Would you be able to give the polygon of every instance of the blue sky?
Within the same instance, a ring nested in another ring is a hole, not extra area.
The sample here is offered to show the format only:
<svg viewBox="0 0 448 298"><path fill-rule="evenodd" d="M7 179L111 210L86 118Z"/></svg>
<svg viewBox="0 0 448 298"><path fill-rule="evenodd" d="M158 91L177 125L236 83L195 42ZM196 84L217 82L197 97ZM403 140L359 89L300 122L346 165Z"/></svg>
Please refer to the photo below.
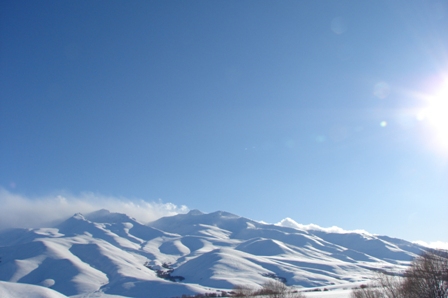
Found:
<svg viewBox="0 0 448 298"><path fill-rule="evenodd" d="M448 1L343 1L2 1L0 9L0 186L5 194L25 196L30 201L67 192L76 197L86 192L108 197L170 203L207 212L224 210L257 220L276 223L287 216L301 223L356 229L413 240L448 241L448 148L442 140L448 136L448 122L444 120L448 90ZM443 111L438 119L434 111Z"/></svg>

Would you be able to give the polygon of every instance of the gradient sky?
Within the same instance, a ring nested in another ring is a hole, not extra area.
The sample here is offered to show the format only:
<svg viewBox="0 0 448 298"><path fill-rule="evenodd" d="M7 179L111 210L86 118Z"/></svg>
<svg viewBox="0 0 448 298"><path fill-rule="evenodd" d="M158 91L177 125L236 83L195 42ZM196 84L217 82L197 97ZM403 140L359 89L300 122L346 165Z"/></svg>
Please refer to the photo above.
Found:
<svg viewBox="0 0 448 298"><path fill-rule="evenodd" d="M301 223L356 229L412 240L448 241L448 146L442 142L448 138L448 110L446 102L448 97L448 1L393 0L359 1L201 1L0 1L0 185L5 191L32 199L60 192L79 194L86 192L132 200L161 201L209 212L223 210L254 219L274 223L288 216Z"/></svg>

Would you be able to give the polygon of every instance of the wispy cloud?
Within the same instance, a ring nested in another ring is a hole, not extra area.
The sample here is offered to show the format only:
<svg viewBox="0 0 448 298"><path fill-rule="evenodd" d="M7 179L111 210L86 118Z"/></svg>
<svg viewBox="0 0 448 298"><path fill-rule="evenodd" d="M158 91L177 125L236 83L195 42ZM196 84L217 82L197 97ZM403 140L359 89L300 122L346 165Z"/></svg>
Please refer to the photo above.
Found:
<svg viewBox="0 0 448 298"><path fill-rule="evenodd" d="M305 225L298 223L290 218L285 218L275 225L293 228L308 231L321 231L331 233L337 233L341 234L348 233L360 233L366 236L372 236L372 234L364 230L345 230L339 227L335 226L329 227L327 228L321 227L315 224L311 224ZM421 241L414 241L412 242L426 247L435 249L439 249L448 250L448 242L438 241L429 242Z"/></svg>
<svg viewBox="0 0 448 298"><path fill-rule="evenodd" d="M40 197L28 197L10 192L0 187L0 229L16 227L26 228L31 227L41 227L50 223L67 218L78 212L85 214L101 209L106 209L112 212L124 213L135 218L141 222L146 223L157 219L164 216L169 216L188 212L187 206L178 206L172 203L154 202L150 202L125 198L109 197L93 193L83 193L79 195L63 194L59 194Z"/></svg>
<svg viewBox="0 0 448 298"><path fill-rule="evenodd" d="M418 241L414 241L414 243L431 248L438 249L448 250L448 242L436 241L432 242Z"/></svg>
<svg viewBox="0 0 448 298"><path fill-rule="evenodd" d="M364 230L345 230L339 227L335 226L325 228L315 224L308 224L306 225L297 223L297 222L290 218L285 218L275 225L286 227L298 229L308 231L321 231L329 233L341 233L339 234L348 233L359 233L367 235L371 235L371 234Z"/></svg>

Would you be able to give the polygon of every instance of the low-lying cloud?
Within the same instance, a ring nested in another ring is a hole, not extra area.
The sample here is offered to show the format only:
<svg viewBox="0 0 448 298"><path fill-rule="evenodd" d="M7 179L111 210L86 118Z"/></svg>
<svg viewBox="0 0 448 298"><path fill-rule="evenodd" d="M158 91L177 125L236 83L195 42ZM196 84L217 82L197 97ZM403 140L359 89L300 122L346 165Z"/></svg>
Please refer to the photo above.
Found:
<svg viewBox="0 0 448 298"><path fill-rule="evenodd" d="M297 222L290 218L285 218L275 225L293 228L308 231L321 231L329 233L337 233L341 234L348 233L358 233L366 235L371 235L370 233L364 230L359 229L355 230L345 230L339 227L335 226L325 228L315 224L308 224L306 225L297 223Z"/></svg>
<svg viewBox="0 0 448 298"><path fill-rule="evenodd" d="M329 233L337 233L341 234L348 233L359 233L365 236L371 236L373 235L364 230L345 230L339 227L335 226L327 228L324 228L314 224L310 224L306 225L300 224L290 218L286 218L275 225L309 231L321 231ZM438 241L429 242L421 241L412 241L415 243L429 248L438 249L448 250L448 242Z"/></svg>
<svg viewBox="0 0 448 298"><path fill-rule="evenodd" d="M435 249L439 249L448 250L448 242L438 241L429 242L421 241L414 241L414 243L431 248Z"/></svg>
<svg viewBox="0 0 448 298"><path fill-rule="evenodd" d="M110 197L92 193L83 193L79 195L63 194L51 195L43 197L28 197L10 192L0 187L0 230L8 228L34 228L47 226L52 223L66 219L76 213L86 214L101 209L106 209L112 212L124 213L135 218L142 223L147 223L164 216L169 216L189 212L186 206L178 206L172 203L154 202L149 202L142 200L133 200L125 198Z"/></svg>

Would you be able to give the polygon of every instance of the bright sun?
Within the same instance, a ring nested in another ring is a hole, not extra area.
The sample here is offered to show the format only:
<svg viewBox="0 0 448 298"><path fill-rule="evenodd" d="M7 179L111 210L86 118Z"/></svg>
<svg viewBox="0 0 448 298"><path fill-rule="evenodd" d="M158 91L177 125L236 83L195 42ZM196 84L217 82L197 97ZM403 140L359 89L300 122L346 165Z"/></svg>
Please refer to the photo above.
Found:
<svg viewBox="0 0 448 298"><path fill-rule="evenodd" d="M420 112L418 116L419 120L424 120L428 121L433 128L438 140L444 147L448 149L448 80L446 80L444 84L440 90L433 96L427 98L428 102L428 106L424 110Z"/></svg>

